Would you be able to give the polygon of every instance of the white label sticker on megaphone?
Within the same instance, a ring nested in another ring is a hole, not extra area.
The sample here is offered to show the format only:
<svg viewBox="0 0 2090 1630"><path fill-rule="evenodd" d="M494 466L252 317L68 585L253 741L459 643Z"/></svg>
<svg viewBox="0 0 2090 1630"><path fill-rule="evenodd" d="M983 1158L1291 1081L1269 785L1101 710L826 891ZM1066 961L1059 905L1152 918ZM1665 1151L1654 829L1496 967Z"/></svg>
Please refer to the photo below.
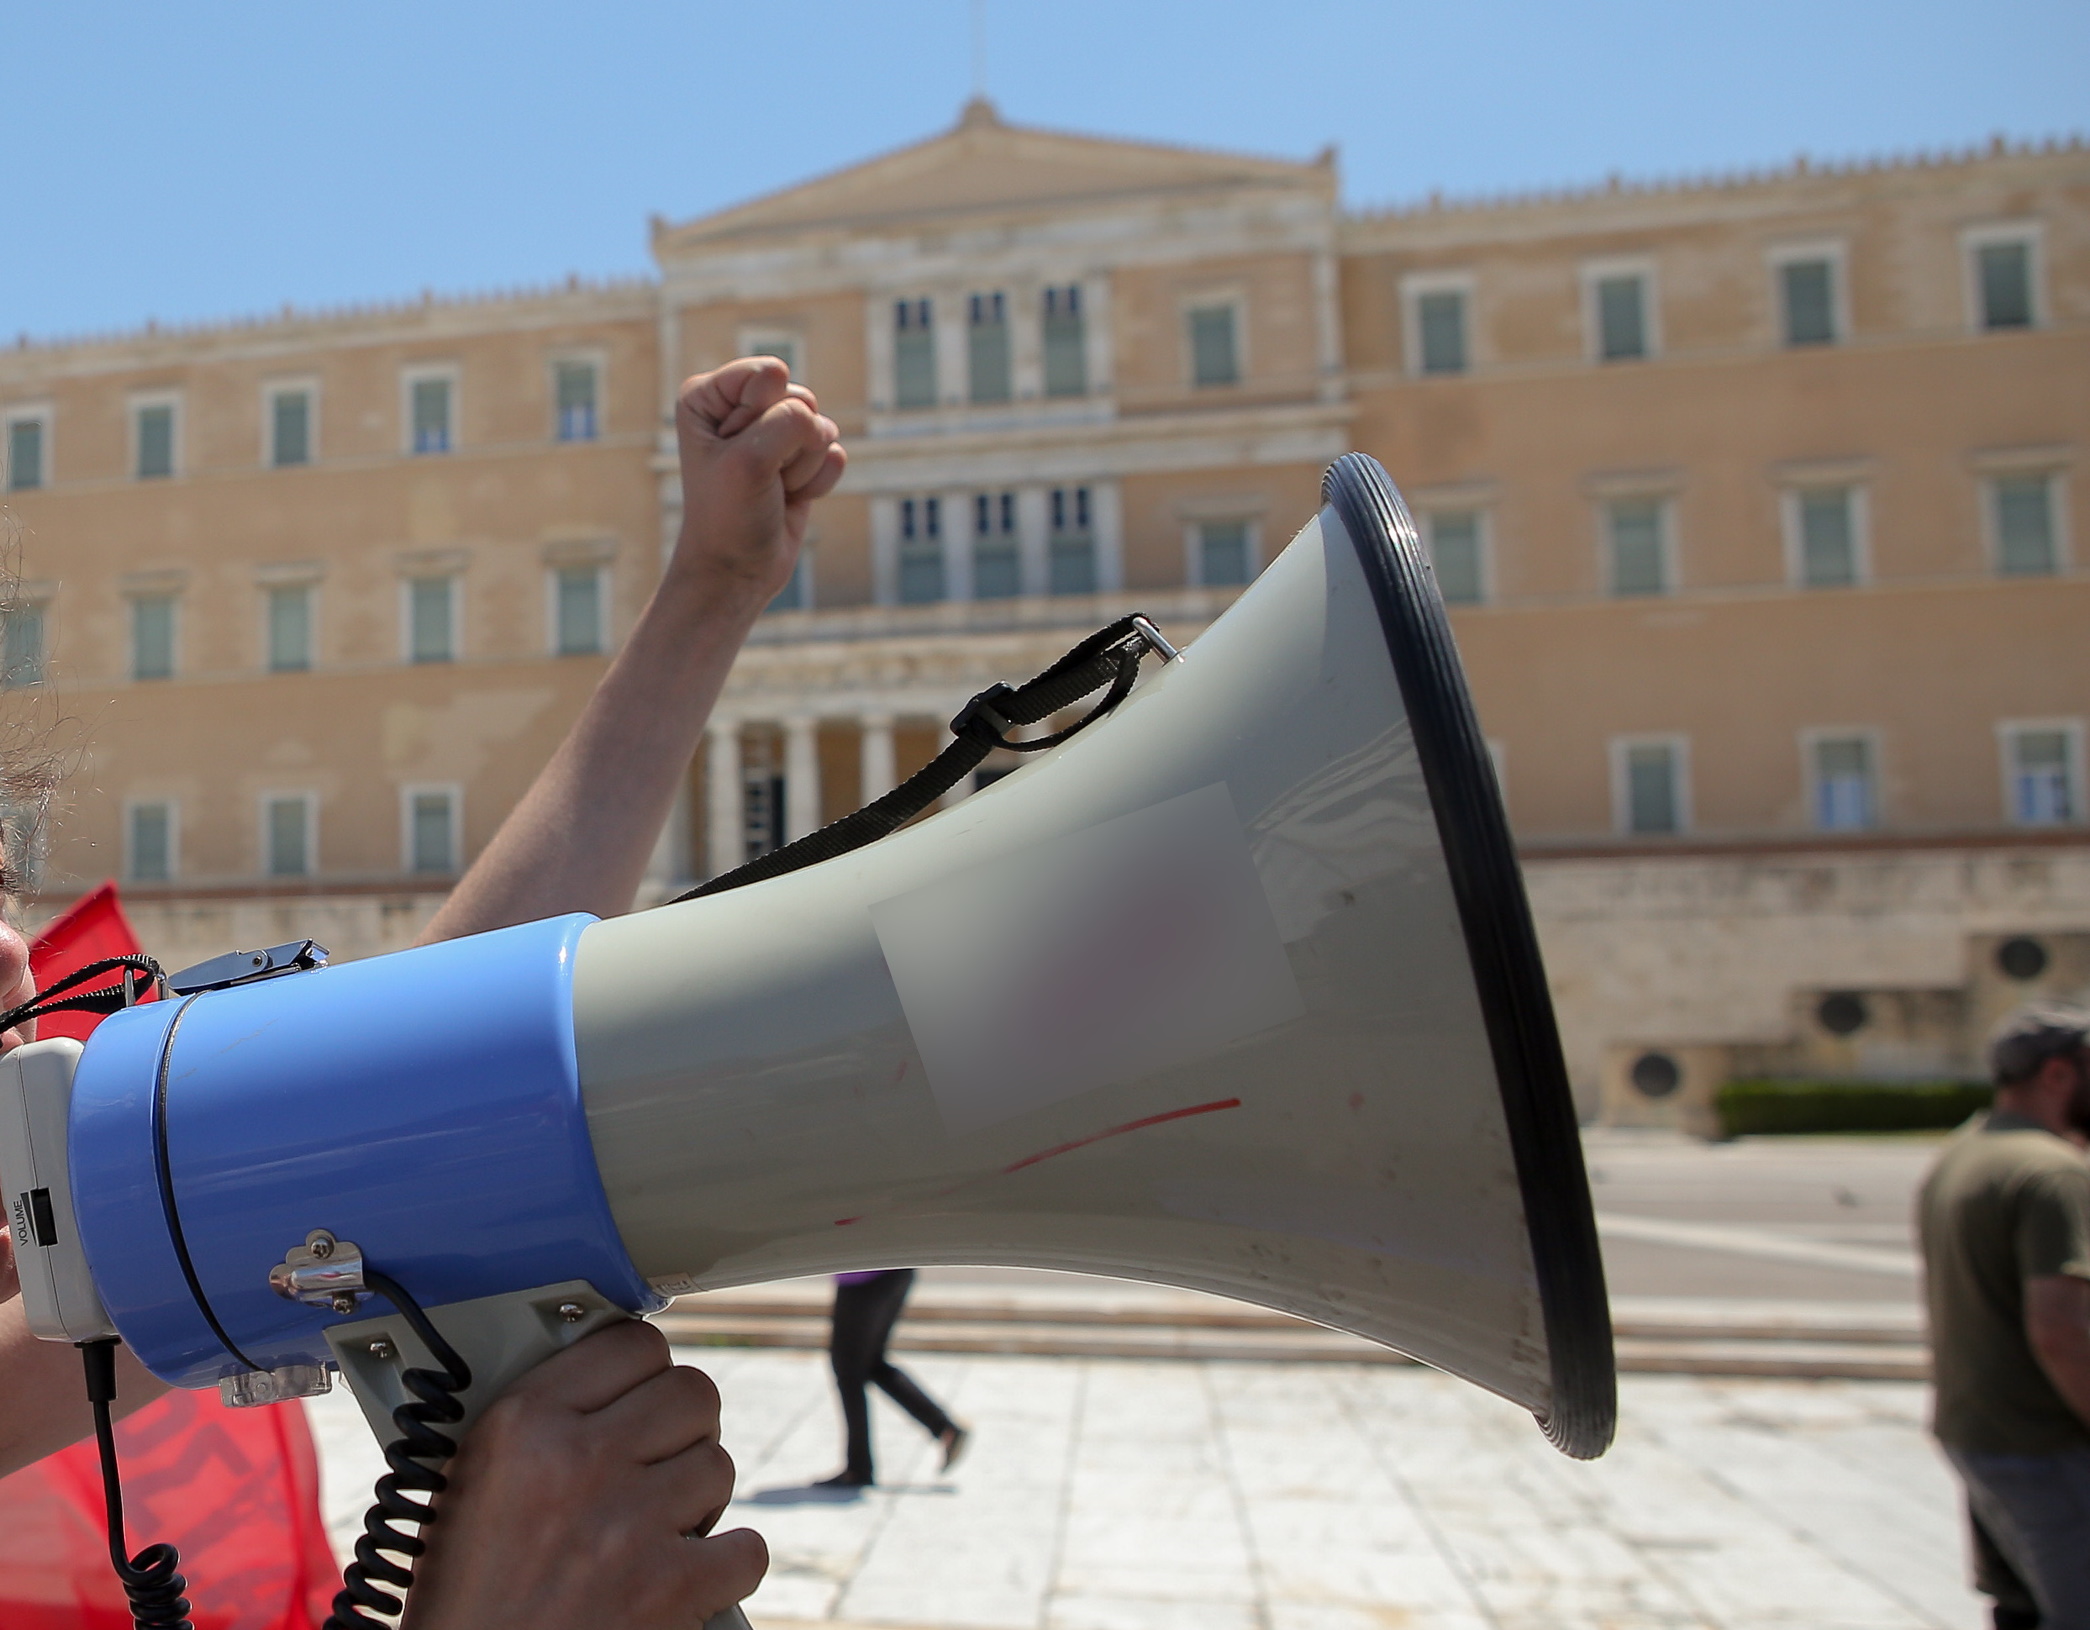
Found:
<svg viewBox="0 0 2090 1630"><path fill-rule="evenodd" d="M1190 1064L1302 1014L1304 1004L1228 790L1217 783L877 903L870 912L935 1100L954 1134L977 1130L1106 1084L1125 1083Z"/></svg>

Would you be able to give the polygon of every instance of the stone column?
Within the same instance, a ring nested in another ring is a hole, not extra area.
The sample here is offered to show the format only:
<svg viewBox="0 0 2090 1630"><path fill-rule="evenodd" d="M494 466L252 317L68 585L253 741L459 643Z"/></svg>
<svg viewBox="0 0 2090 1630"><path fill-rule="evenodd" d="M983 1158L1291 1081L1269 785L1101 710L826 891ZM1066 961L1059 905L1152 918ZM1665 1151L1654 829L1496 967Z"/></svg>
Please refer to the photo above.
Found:
<svg viewBox="0 0 2090 1630"><path fill-rule="evenodd" d="M705 875L715 877L741 864L745 857L744 800L743 770L739 720L714 718L706 735L707 840Z"/></svg>
<svg viewBox="0 0 2090 1630"><path fill-rule="evenodd" d="M784 756L786 842L812 834L822 824L817 719L808 715L797 715L784 720L785 749Z"/></svg>
<svg viewBox="0 0 2090 1630"><path fill-rule="evenodd" d="M860 805L868 804L893 789L897 783L893 716L888 713L864 714L860 720Z"/></svg>

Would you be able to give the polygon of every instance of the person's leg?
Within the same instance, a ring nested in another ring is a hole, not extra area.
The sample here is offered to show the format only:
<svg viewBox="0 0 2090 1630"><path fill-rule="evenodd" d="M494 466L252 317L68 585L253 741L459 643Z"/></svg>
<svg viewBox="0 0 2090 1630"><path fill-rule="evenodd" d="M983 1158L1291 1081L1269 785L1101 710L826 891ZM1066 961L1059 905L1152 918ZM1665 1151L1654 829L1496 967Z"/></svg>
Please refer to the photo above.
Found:
<svg viewBox="0 0 2090 1630"><path fill-rule="evenodd" d="M1948 1451L1967 1486L1973 1512L2037 1602L2042 1630L2090 1630L2090 1449L2055 1454L1995 1455Z"/></svg>
<svg viewBox="0 0 2090 1630"><path fill-rule="evenodd" d="M866 1385L879 1359L884 1337L879 1325L879 1286L872 1282L836 1286L829 1352L844 1419L846 1448L845 1468L837 1478L827 1480L838 1485L867 1485L874 1481Z"/></svg>
<svg viewBox="0 0 2090 1630"><path fill-rule="evenodd" d="M1976 1591L1990 1598L1992 1603L1991 1630L2039 1630L2041 1620L2037 1604L2030 1591L1974 1511L1970 1501L1966 1509L1971 1541L1973 1582Z"/></svg>
<svg viewBox="0 0 2090 1630"><path fill-rule="evenodd" d="M945 1446L945 1465L950 1464L954 1444L962 1435L962 1430L915 1381L886 1358L885 1352L892 1328L896 1324L914 1277L912 1270L898 1270L886 1277L890 1300L879 1307L883 1322L877 1333L875 1355L867 1377Z"/></svg>

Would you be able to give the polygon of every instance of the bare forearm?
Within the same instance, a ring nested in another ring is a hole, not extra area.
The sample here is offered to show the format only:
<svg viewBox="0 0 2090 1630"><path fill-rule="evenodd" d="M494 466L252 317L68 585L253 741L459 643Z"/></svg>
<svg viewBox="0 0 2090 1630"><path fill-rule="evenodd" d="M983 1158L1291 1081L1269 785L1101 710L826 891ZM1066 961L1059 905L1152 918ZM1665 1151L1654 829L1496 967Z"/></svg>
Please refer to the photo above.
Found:
<svg viewBox="0 0 2090 1630"><path fill-rule="evenodd" d="M606 917L629 909L654 845L735 657L761 606L741 587L673 579L664 582L557 752L422 934L423 944L581 909Z"/></svg>
<svg viewBox="0 0 2090 1630"><path fill-rule="evenodd" d="M2070 1276L2043 1276L2026 1282L2026 1334L2043 1370L2066 1403L2086 1426L2090 1426L2090 1282Z"/></svg>
<svg viewBox="0 0 2090 1630"><path fill-rule="evenodd" d="M0 1303L0 1454L0 1476L15 1471L88 1436L93 1430L80 1354L68 1344L42 1341L31 1333L20 1297ZM121 1417L169 1390L125 1350L119 1350L116 1413Z"/></svg>

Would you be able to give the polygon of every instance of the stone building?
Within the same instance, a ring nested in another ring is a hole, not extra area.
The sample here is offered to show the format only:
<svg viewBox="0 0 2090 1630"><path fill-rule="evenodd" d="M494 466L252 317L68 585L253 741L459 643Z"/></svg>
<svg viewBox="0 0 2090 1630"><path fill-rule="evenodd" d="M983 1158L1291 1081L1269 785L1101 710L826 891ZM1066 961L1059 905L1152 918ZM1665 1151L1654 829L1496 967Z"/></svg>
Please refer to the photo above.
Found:
<svg viewBox="0 0 2090 1630"><path fill-rule="evenodd" d="M679 520L665 409L681 376L751 350L783 355L842 425L853 460L789 587L743 657L648 882L657 895L837 817L929 757L955 707L993 679L1027 677L1091 627L1135 607L1191 640L1315 508L1321 467L1351 446L1376 454L1404 487L1433 551L1524 853L1580 1093L1654 1043L1796 1045L1815 993L1964 988L1971 945L2042 935L2063 970L2090 924L2083 720L2090 711L2090 598L2076 474L2090 433L2090 154L2079 144L1365 213L1344 210L1332 154L1301 164L1012 128L978 101L939 137L739 207L653 230L654 280L18 345L0 352L0 446L23 586L4 628L4 676L19 705L78 733L82 756L40 855L43 911L109 874L167 960L307 933L359 955L403 943L546 758L641 604ZM1955 1041L1882 1041L1862 1069L1958 1067Z"/></svg>

